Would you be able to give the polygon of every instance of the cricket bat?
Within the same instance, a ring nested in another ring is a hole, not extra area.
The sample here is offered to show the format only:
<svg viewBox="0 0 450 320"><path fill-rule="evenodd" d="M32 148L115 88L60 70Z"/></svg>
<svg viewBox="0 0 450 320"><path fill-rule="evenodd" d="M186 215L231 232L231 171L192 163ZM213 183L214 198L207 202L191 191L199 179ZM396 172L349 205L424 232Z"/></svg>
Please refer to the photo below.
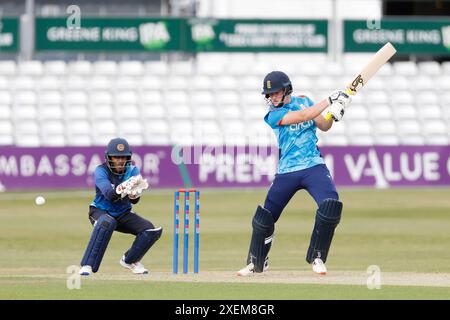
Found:
<svg viewBox="0 0 450 320"><path fill-rule="evenodd" d="M346 89L346 93L350 95L355 95L361 87L365 86L372 77L396 52L396 50L390 42L388 42L380 49L375 53L371 59L349 84L347 85ZM330 120L332 116L330 113L327 113L325 120Z"/></svg>

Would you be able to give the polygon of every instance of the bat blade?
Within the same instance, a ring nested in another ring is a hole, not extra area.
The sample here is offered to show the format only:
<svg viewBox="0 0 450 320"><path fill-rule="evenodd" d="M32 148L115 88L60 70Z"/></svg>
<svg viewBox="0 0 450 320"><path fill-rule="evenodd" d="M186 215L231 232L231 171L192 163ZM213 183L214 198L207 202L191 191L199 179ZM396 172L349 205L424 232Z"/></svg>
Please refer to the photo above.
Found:
<svg viewBox="0 0 450 320"><path fill-rule="evenodd" d="M375 53L367 64L363 68L346 87L346 93L350 95L356 94L360 88L366 85L367 83L378 71L396 52L396 50L392 44L388 42L380 49ZM325 118L326 121L330 120L332 116L329 112Z"/></svg>

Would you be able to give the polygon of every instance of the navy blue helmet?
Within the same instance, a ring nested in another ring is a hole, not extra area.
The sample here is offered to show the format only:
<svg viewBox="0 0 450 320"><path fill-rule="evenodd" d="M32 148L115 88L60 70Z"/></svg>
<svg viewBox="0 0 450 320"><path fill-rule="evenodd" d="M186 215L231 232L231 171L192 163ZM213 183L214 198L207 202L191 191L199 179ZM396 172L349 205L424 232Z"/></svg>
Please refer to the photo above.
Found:
<svg viewBox="0 0 450 320"><path fill-rule="evenodd" d="M273 71L265 76L263 83L263 89L262 94L264 94L267 100L270 96L270 94L277 92L284 89L284 93L282 101L288 95L292 93L293 87L292 89L292 84L288 76L284 72L280 71ZM275 107L280 107L284 104L282 102L281 103Z"/></svg>
<svg viewBox="0 0 450 320"><path fill-rule="evenodd" d="M114 164L111 160L111 157L125 157L127 158L126 162L125 167L129 166L131 163L131 159L132 153L128 143L125 139L121 138L114 138L108 143L107 148L105 152L105 157L107 164L112 173L119 174L115 170Z"/></svg>

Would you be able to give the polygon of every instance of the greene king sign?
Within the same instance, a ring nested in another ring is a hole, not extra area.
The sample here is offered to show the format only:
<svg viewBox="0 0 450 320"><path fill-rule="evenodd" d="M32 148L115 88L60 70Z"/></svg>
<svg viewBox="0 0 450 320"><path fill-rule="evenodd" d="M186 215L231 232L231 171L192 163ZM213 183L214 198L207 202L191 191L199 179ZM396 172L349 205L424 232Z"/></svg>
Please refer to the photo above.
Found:
<svg viewBox="0 0 450 320"><path fill-rule="evenodd" d="M399 53L410 54L437 54L450 55L450 20L418 20L404 19L400 20L392 19L385 19L376 24L371 24L364 20L348 20L344 22L345 52L370 52L377 51L379 47L387 42L391 42Z"/></svg>
<svg viewBox="0 0 450 320"><path fill-rule="evenodd" d="M88 18L82 17L80 28L67 28L66 22L66 18L36 18L36 51L62 50L93 51L160 51L181 50L180 37L182 25L181 20L177 19L157 18Z"/></svg>

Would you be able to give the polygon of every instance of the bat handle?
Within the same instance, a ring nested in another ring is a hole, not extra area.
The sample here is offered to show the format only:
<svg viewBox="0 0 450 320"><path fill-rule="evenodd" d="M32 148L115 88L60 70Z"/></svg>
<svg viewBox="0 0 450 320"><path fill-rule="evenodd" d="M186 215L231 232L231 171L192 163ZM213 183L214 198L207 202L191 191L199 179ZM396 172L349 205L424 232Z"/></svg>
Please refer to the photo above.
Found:
<svg viewBox="0 0 450 320"><path fill-rule="evenodd" d="M351 88L346 88L345 92L349 95L354 95L355 92L350 89ZM329 112L328 112L325 117L325 121L328 121L332 118L332 114Z"/></svg>

